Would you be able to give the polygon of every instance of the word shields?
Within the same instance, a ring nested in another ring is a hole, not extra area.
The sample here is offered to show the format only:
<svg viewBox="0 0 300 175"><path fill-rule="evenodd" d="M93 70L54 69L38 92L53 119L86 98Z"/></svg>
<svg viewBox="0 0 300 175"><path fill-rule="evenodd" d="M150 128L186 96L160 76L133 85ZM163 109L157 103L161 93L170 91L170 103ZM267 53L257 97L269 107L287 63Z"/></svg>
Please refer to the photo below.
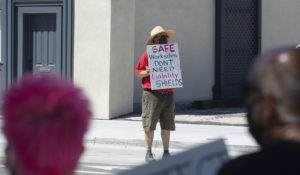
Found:
<svg viewBox="0 0 300 175"><path fill-rule="evenodd" d="M182 77L180 67L180 61L179 57L178 44L176 43L168 43L170 44L152 45L147 46L148 60L150 69L150 73L151 89L154 90L163 89L174 88L178 88L183 87Z"/></svg>

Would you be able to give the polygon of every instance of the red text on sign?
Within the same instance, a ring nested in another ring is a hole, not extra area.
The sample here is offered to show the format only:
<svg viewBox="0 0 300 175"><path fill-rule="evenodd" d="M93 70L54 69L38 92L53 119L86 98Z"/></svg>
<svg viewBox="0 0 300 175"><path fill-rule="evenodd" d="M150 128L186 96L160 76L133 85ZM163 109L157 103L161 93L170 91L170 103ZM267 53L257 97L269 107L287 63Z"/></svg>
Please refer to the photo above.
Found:
<svg viewBox="0 0 300 175"><path fill-rule="evenodd" d="M175 52L174 48L174 44L164 44L166 45L153 46L152 49L153 53L162 52L168 52L168 50L171 52Z"/></svg>

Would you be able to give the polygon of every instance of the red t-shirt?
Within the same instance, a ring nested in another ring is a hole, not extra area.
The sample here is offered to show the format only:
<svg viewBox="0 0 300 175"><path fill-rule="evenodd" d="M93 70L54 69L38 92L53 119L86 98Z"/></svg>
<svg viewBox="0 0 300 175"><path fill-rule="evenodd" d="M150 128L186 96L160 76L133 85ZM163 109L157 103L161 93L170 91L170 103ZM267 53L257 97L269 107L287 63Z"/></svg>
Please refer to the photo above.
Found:
<svg viewBox="0 0 300 175"><path fill-rule="evenodd" d="M136 67L136 74L137 76L140 72L145 70L146 69L145 67L149 65L148 62L148 56L146 51L145 51L140 58L140 59ZM151 89L150 76L147 76L142 78L142 88L147 89ZM160 89L156 91L171 91L175 88L170 88L166 89Z"/></svg>

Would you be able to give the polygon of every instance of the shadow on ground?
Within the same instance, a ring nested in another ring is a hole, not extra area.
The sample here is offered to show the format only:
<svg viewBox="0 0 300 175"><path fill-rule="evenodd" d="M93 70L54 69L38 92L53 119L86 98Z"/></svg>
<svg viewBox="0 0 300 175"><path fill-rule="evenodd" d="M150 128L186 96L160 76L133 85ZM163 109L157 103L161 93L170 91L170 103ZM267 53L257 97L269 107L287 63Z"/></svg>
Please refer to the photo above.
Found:
<svg viewBox="0 0 300 175"><path fill-rule="evenodd" d="M240 105L228 107L213 107L205 109L203 109L199 108L192 103L187 104L187 103L184 104L180 103L175 105L175 111L176 115L187 115L204 116L212 116L225 115L236 114L245 113L246 111L246 109L242 106ZM142 116L141 115L141 105L139 104L135 104L134 109L134 111L128 114L117 117L118 118L138 117Z"/></svg>

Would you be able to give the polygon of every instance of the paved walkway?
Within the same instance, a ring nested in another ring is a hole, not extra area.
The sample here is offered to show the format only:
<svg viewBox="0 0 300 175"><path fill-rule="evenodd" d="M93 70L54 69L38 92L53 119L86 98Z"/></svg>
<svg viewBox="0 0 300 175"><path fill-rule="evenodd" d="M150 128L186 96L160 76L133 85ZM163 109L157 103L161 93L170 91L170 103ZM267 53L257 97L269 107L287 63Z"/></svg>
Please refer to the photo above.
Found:
<svg viewBox="0 0 300 175"><path fill-rule="evenodd" d="M175 120L176 122L177 123L202 124L209 125L226 125L243 126L247 126L247 121L246 116L245 109L241 107L222 108L202 109L197 109L189 107L185 107L184 109L183 107L176 110ZM118 117L117 120L127 120L140 121L141 119L141 112L134 112L129 114Z"/></svg>
<svg viewBox="0 0 300 175"><path fill-rule="evenodd" d="M130 113L113 120L92 120L90 128L85 137L85 151L81 158L76 174L81 175L110 175L122 170L129 169L138 165L145 163L144 159L145 149L143 130L140 121L140 112ZM176 132L172 132L170 146L171 154L176 154L189 149L193 147L201 145L220 138L223 138L227 146L230 156L234 157L254 151L259 148L253 139L249 134L247 127L243 127L247 124L245 117L245 113L243 108L222 108L204 109L183 108L176 110ZM160 158L162 154L162 145L160 137L160 132L155 132L153 147L156 158ZM4 159L4 150L6 143L4 136L0 132L0 175L4 173L5 165L2 163ZM2 120L0 120L0 125L2 124Z"/></svg>
<svg viewBox="0 0 300 175"><path fill-rule="evenodd" d="M241 126L248 126L247 122L245 109L242 107L227 107L221 108L201 109L197 109L193 108L188 105L180 105L182 106L176 108L175 117L176 124L177 123L199 124L206 125L218 125ZM136 111L125 115L123 115L113 119L114 120L140 121L141 121L141 113L140 111ZM0 116L0 120L2 118L1 114Z"/></svg>

